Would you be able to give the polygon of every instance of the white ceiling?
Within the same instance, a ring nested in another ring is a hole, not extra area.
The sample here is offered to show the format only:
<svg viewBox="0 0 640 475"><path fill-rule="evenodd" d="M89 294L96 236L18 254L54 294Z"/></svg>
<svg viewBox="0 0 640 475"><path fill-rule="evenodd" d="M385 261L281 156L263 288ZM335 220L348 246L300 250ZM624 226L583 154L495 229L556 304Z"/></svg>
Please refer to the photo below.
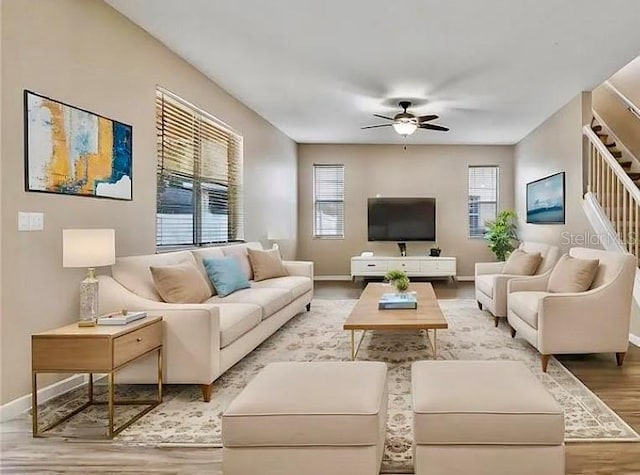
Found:
<svg viewBox="0 0 640 475"><path fill-rule="evenodd" d="M410 99L419 105L410 111L422 114L435 112L442 117L435 122L452 128L448 133L419 130L406 141L410 143L505 144L517 142L579 92L592 89L640 53L640 0L267 0L105 0L296 141L303 143L398 143L404 141L389 128L360 130L360 126L380 123L372 114L394 115L399 99Z"/></svg>

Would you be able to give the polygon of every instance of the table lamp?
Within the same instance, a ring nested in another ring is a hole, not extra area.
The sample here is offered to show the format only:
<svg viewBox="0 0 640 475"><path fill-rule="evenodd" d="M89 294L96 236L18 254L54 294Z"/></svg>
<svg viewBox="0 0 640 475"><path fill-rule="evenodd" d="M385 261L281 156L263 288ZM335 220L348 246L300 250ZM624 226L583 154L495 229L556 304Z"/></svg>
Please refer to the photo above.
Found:
<svg viewBox="0 0 640 475"><path fill-rule="evenodd" d="M111 265L115 263L115 231L111 229L63 229L63 268L88 268L87 277L80 284L80 317L79 326L94 326L97 321L99 310L98 280L95 275L95 268L98 267Z"/></svg>

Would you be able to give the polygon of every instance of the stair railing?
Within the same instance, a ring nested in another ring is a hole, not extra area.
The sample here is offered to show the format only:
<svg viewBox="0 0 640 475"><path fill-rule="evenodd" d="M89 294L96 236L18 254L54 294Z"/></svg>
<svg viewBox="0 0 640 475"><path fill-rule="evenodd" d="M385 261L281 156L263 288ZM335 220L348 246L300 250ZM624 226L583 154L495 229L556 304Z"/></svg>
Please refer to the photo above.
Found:
<svg viewBox="0 0 640 475"><path fill-rule="evenodd" d="M640 189L628 175L598 136L589 126L585 126L582 133L589 141L588 162L588 191L594 195L610 221L620 241L626 249L637 257L640 257Z"/></svg>
<svg viewBox="0 0 640 475"><path fill-rule="evenodd" d="M637 106L628 98L620 91L609 81L605 81L604 86L608 89L617 97L619 101L621 101L628 111L632 113L637 119L640 119L640 108Z"/></svg>

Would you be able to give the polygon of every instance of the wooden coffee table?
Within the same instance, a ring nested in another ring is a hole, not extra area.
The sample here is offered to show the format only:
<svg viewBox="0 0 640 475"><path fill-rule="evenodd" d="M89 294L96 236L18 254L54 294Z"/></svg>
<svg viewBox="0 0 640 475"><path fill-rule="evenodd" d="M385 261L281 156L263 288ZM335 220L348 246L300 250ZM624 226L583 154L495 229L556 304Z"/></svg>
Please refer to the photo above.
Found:
<svg viewBox="0 0 640 475"><path fill-rule="evenodd" d="M448 323L441 311L434 290L430 283L411 283L408 290L417 292L418 309L384 310L378 310L378 302L383 293L394 293L394 288L388 284L378 283L368 283L358 302L343 325L344 330L351 330L351 358L355 360L365 335L368 330L380 331L391 330L424 330L433 347L433 358L436 359L436 330L441 329L448 329ZM356 330L361 330L362 334L357 346L355 342L355 334ZM433 338L430 337L429 330L433 330Z"/></svg>

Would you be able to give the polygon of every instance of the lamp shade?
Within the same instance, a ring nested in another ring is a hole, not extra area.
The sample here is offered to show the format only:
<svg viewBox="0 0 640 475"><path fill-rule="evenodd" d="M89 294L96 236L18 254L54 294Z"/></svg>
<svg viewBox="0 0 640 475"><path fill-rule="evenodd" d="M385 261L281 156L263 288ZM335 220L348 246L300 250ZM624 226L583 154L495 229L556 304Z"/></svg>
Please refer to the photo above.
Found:
<svg viewBox="0 0 640 475"><path fill-rule="evenodd" d="M115 263L115 231L112 229L63 229L63 267L70 268L91 268L110 265Z"/></svg>

